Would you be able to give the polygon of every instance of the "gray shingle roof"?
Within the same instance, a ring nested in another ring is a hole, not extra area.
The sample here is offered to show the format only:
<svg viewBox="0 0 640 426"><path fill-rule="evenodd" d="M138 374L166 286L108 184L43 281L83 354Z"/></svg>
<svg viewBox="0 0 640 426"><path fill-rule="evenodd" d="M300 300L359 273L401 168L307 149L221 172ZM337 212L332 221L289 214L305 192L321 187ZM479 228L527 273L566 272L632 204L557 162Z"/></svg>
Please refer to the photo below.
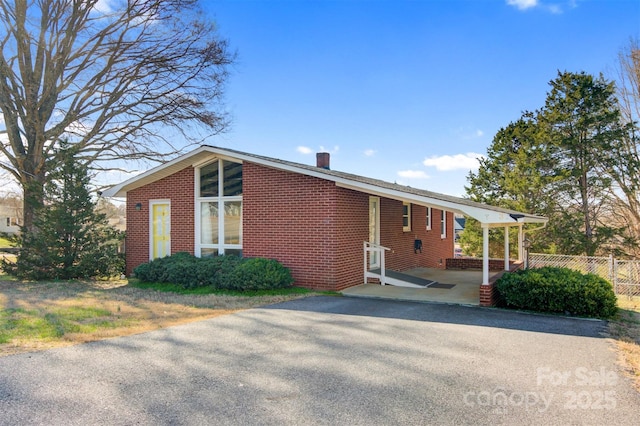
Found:
<svg viewBox="0 0 640 426"><path fill-rule="evenodd" d="M457 197L353 174L334 170L325 169L310 165L224 148L208 145L204 145L199 148L173 160L110 188L105 191L103 195L108 197L115 196L124 196L128 191L144 185L169 175L185 167L199 163L215 155L253 162L264 166L291 171L333 181L338 185L367 193L453 211L475 218L481 222L496 225L513 225L517 222L516 217L521 222L546 223L547 219L543 217L475 202L465 198Z"/></svg>

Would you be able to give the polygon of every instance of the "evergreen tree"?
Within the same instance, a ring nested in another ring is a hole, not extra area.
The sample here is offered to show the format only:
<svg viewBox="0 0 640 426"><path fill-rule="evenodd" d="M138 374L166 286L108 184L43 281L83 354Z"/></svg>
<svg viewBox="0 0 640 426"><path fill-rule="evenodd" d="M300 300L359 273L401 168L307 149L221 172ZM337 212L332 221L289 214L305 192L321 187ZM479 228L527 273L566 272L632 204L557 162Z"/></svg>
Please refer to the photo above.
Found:
<svg viewBox="0 0 640 426"><path fill-rule="evenodd" d="M76 156L76 148L63 142L56 153L59 166L52 171L44 192L45 206L37 210L34 220L35 227L31 229L24 228L20 238L21 248L15 265L4 265L7 271L23 279L66 279L108 276L121 273L123 263L117 252L120 237L119 233L108 225L104 214L96 213L96 203L92 200L89 188L90 180L86 165L80 162Z"/></svg>
<svg viewBox="0 0 640 426"><path fill-rule="evenodd" d="M602 76L596 78L585 73L559 73L556 79L550 82L551 88L539 120L544 127L548 138L550 158L556 176L555 187L551 189L564 208L558 217L581 230L575 235L576 251L591 256L595 255L599 248L618 235L622 235L622 230L609 225L609 221L602 214L612 188L612 178L602 168L606 158L622 141L621 117L616 98L614 83L605 81Z"/></svg>
<svg viewBox="0 0 640 426"><path fill-rule="evenodd" d="M566 254L605 254L615 245L625 240L625 229L611 225L609 204L612 182L605 167L621 142L620 115L615 98L613 83L586 74L564 72L550 82L551 88L544 107L534 113L527 112L518 120L497 133L478 171L468 175L469 185L466 189L468 196L473 200L549 217L548 227L527 235L532 242L532 250ZM468 225L461 237L461 243L467 253L476 254L481 252L482 239L480 226L468 220ZM503 256L502 231L492 231L491 256Z"/></svg>
<svg viewBox="0 0 640 426"><path fill-rule="evenodd" d="M465 188L469 197L475 201L535 214L548 215L555 207L554 198L547 193L548 185L554 178L546 158L545 145L541 142L544 138L535 114L527 111L519 120L499 130L487 152L487 156L480 161L480 166L477 172L468 174L469 185ZM461 243L466 253L477 256L482 254L482 230L476 221L468 220L461 236ZM494 229L491 233L489 248L491 257L502 257L504 249L502 229ZM528 236L532 241L532 250L541 250L552 244L544 230ZM513 247L517 242L517 233L510 233L510 243Z"/></svg>

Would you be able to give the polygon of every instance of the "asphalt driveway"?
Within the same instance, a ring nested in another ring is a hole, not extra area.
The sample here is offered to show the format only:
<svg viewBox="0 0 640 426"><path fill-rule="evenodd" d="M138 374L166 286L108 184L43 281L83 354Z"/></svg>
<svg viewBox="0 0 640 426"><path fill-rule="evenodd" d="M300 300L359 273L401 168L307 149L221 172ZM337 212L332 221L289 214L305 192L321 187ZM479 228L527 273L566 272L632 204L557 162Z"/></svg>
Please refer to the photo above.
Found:
<svg viewBox="0 0 640 426"><path fill-rule="evenodd" d="M0 425L35 424L181 425L224 425L341 424L345 425L478 424L638 424L640 397L618 366L612 343L603 336L604 322L539 316L470 307L336 297L313 297L138 335L48 351L0 358Z"/></svg>

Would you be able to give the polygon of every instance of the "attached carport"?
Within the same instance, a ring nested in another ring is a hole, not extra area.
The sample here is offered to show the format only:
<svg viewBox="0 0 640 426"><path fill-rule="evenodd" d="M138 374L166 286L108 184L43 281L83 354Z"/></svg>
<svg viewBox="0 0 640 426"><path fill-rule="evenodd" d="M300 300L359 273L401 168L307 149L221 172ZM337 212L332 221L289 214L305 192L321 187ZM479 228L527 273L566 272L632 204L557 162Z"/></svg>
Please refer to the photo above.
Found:
<svg viewBox="0 0 640 426"><path fill-rule="evenodd" d="M540 225L526 231L529 231L547 226L548 218L518 211L491 206L466 199L400 185L388 183L383 181L358 177L354 179L353 175L349 175L349 180L336 179L336 185L346 188L367 193L376 196L384 197L418 205L451 211L479 221L483 230L482 285L489 285L489 238L491 229L504 228L504 270L508 271L510 267L509 255L510 251L509 234L510 228L517 227L518 236L517 259L521 263L524 259L525 224L535 224Z"/></svg>

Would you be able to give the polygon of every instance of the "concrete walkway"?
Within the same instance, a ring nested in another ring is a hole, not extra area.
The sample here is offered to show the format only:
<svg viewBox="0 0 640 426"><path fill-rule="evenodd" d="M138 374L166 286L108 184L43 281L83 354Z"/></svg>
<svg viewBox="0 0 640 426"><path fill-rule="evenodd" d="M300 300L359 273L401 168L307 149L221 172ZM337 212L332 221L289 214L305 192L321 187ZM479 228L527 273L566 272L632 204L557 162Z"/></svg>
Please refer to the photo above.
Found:
<svg viewBox="0 0 640 426"><path fill-rule="evenodd" d="M432 268L416 268L403 273L445 284L454 284L453 288L412 288L387 285L383 286L378 284L364 284L348 288L342 291L343 295L350 297L357 297L425 302L436 302L479 306L479 286L482 281L482 271L472 270L448 270Z"/></svg>

